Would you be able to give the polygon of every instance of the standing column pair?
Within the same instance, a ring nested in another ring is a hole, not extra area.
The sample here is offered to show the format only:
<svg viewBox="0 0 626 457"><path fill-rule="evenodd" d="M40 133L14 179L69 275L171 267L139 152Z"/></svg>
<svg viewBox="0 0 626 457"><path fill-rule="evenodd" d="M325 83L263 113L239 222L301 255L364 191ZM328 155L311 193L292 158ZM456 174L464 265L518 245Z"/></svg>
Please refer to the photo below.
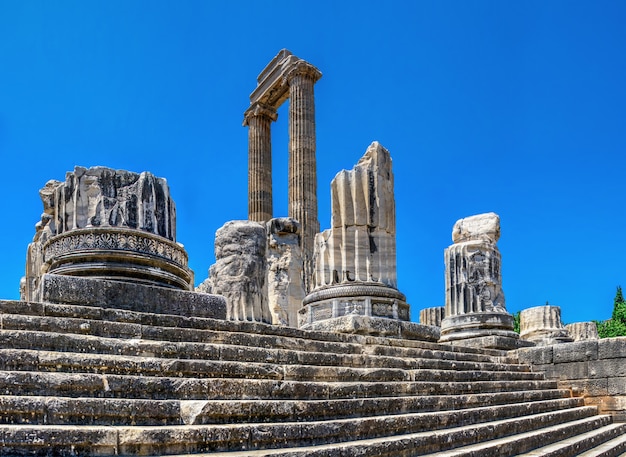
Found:
<svg viewBox="0 0 626 457"><path fill-rule="evenodd" d="M288 216L300 222L302 228L301 237L301 245L304 263L304 275L305 289L309 291L311 282L314 239L319 230L317 202L316 146L314 84L321 76L319 69L283 50L278 55L259 76L257 89L251 96L252 104L244 114L244 125L249 127L249 195L248 216L250 221L265 222L273 217L272 195L271 122L277 120L277 109L285 99L290 98L289 122Z"/></svg>

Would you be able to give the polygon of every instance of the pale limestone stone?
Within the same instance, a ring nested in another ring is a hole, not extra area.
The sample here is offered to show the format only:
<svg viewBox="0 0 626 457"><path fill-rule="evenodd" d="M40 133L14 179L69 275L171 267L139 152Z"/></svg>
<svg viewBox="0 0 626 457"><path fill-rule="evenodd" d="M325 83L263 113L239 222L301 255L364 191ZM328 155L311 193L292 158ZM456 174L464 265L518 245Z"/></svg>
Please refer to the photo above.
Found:
<svg viewBox="0 0 626 457"><path fill-rule="evenodd" d="M500 236L500 223L498 214L491 212L468 217L456 222L453 228L452 237L454 243L459 243L472 240L484 240L492 243L496 243Z"/></svg>
<svg viewBox="0 0 626 457"><path fill-rule="evenodd" d="M441 322L445 316L445 307L433 307L420 310L420 324L441 327Z"/></svg>
<svg viewBox="0 0 626 457"><path fill-rule="evenodd" d="M368 147L365 154L352 170L338 172L331 184L332 228L316 235L315 266L314 288L354 282L369 282L382 284L397 289L395 227L395 202L393 190L394 183L390 153L376 141Z"/></svg>
<svg viewBox="0 0 626 457"><path fill-rule="evenodd" d="M271 323L272 319L268 304L267 297L266 271L267 267L266 256L266 231L264 226L259 223L251 221L230 221L217 230L215 240L215 253L216 263L210 267L208 284L203 288L211 293L222 295L227 299L227 319L231 320L265 322Z"/></svg>
<svg viewBox="0 0 626 457"><path fill-rule="evenodd" d="M303 260L299 244L300 240L300 224L292 218L276 218L270 220L266 225L268 238L267 261L267 278L268 302L273 324L298 327L298 313L305 295L303 279Z"/></svg>
<svg viewBox="0 0 626 457"><path fill-rule="evenodd" d="M599 337L597 329L597 325L593 322L578 322L565 325L565 328L570 336L574 341L578 341L595 340L599 339Z"/></svg>
<svg viewBox="0 0 626 457"><path fill-rule="evenodd" d="M525 340L530 341L539 346L549 345L573 341L561 321L561 309L557 306L546 305L534 307L522 310L520 314L520 337Z"/></svg>
<svg viewBox="0 0 626 457"><path fill-rule="evenodd" d="M499 217L494 213L486 213L462 219L456 222L452 232L453 244L444 251L446 292L445 317L441 324L441 342L461 341L494 336L515 340L505 345L507 350L518 341L519 337L513 330L513 318L506 310L501 275L501 258L496 243L500 235Z"/></svg>
<svg viewBox="0 0 626 457"><path fill-rule="evenodd" d="M316 236L314 290L304 298L304 306L300 313L300 327L314 329L317 322L349 315L358 315L405 321L409 320L409 306L404 295L397 290L396 261L394 183L390 153L378 143L374 141L352 170L339 172L331 183L332 227ZM372 327L372 335L376 330Z"/></svg>

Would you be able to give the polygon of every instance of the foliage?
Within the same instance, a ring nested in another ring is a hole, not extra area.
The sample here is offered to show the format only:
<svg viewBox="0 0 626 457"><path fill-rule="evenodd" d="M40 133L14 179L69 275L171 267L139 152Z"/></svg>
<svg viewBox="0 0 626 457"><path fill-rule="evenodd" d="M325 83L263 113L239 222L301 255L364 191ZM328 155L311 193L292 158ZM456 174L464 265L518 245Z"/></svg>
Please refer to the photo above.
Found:
<svg viewBox="0 0 626 457"><path fill-rule="evenodd" d="M611 319L603 322L596 322L598 333L600 338L607 338L621 336L626 336L626 302L623 296L621 286L618 286L614 301L614 307Z"/></svg>
<svg viewBox="0 0 626 457"><path fill-rule="evenodd" d="M521 312L519 311L513 314L514 322L514 331L519 334L520 332L520 316Z"/></svg>

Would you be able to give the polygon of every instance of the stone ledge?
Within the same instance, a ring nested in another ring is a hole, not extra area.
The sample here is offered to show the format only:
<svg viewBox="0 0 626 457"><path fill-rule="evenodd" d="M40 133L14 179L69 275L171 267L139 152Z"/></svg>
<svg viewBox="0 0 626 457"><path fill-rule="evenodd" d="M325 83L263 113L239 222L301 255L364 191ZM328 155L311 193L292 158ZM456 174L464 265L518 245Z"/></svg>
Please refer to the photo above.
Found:
<svg viewBox="0 0 626 457"><path fill-rule="evenodd" d="M76 305L154 313L175 315L189 317L198 317L218 319L226 319L226 300L221 296L125 282L121 281L95 279L72 276L46 274L42 277L41 288L41 302L48 303Z"/></svg>
<svg viewBox="0 0 626 457"><path fill-rule="evenodd" d="M445 344L480 349L487 348L485 349L513 350L533 345L534 344L517 338L513 338L508 336L494 335L487 336L469 337L463 339L459 339L445 342Z"/></svg>
<svg viewBox="0 0 626 457"><path fill-rule="evenodd" d="M306 330L354 334L386 337L435 342L439 340L439 327L429 326L393 319L372 317L359 315L349 315L315 322L302 328Z"/></svg>

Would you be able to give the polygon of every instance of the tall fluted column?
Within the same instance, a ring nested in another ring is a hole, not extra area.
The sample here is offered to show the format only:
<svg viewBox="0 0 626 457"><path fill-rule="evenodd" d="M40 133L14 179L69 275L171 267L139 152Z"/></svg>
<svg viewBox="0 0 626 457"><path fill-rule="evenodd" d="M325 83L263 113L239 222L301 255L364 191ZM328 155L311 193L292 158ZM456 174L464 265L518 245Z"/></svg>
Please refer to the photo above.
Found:
<svg viewBox="0 0 626 457"><path fill-rule="evenodd" d="M289 160L288 179L289 183L288 204L288 215L301 223L302 229L302 251L304 262L304 272L305 288L307 292L311 290L311 282L314 239L319 230L317 194L315 117L314 84L321 77L321 73L313 66L301 60L294 67L285 77L289 85L289 96L290 100L289 115Z"/></svg>
<svg viewBox="0 0 626 457"><path fill-rule="evenodd" d="M267 222L273 217L272 194L272 170L271 147L271 122L277 119L276 110L267 107L259 103L255 103L245 112L243 125L249 127L248 137L249 141L248 151L249 155L248 170L248 219L256 222Z"/></svg>

